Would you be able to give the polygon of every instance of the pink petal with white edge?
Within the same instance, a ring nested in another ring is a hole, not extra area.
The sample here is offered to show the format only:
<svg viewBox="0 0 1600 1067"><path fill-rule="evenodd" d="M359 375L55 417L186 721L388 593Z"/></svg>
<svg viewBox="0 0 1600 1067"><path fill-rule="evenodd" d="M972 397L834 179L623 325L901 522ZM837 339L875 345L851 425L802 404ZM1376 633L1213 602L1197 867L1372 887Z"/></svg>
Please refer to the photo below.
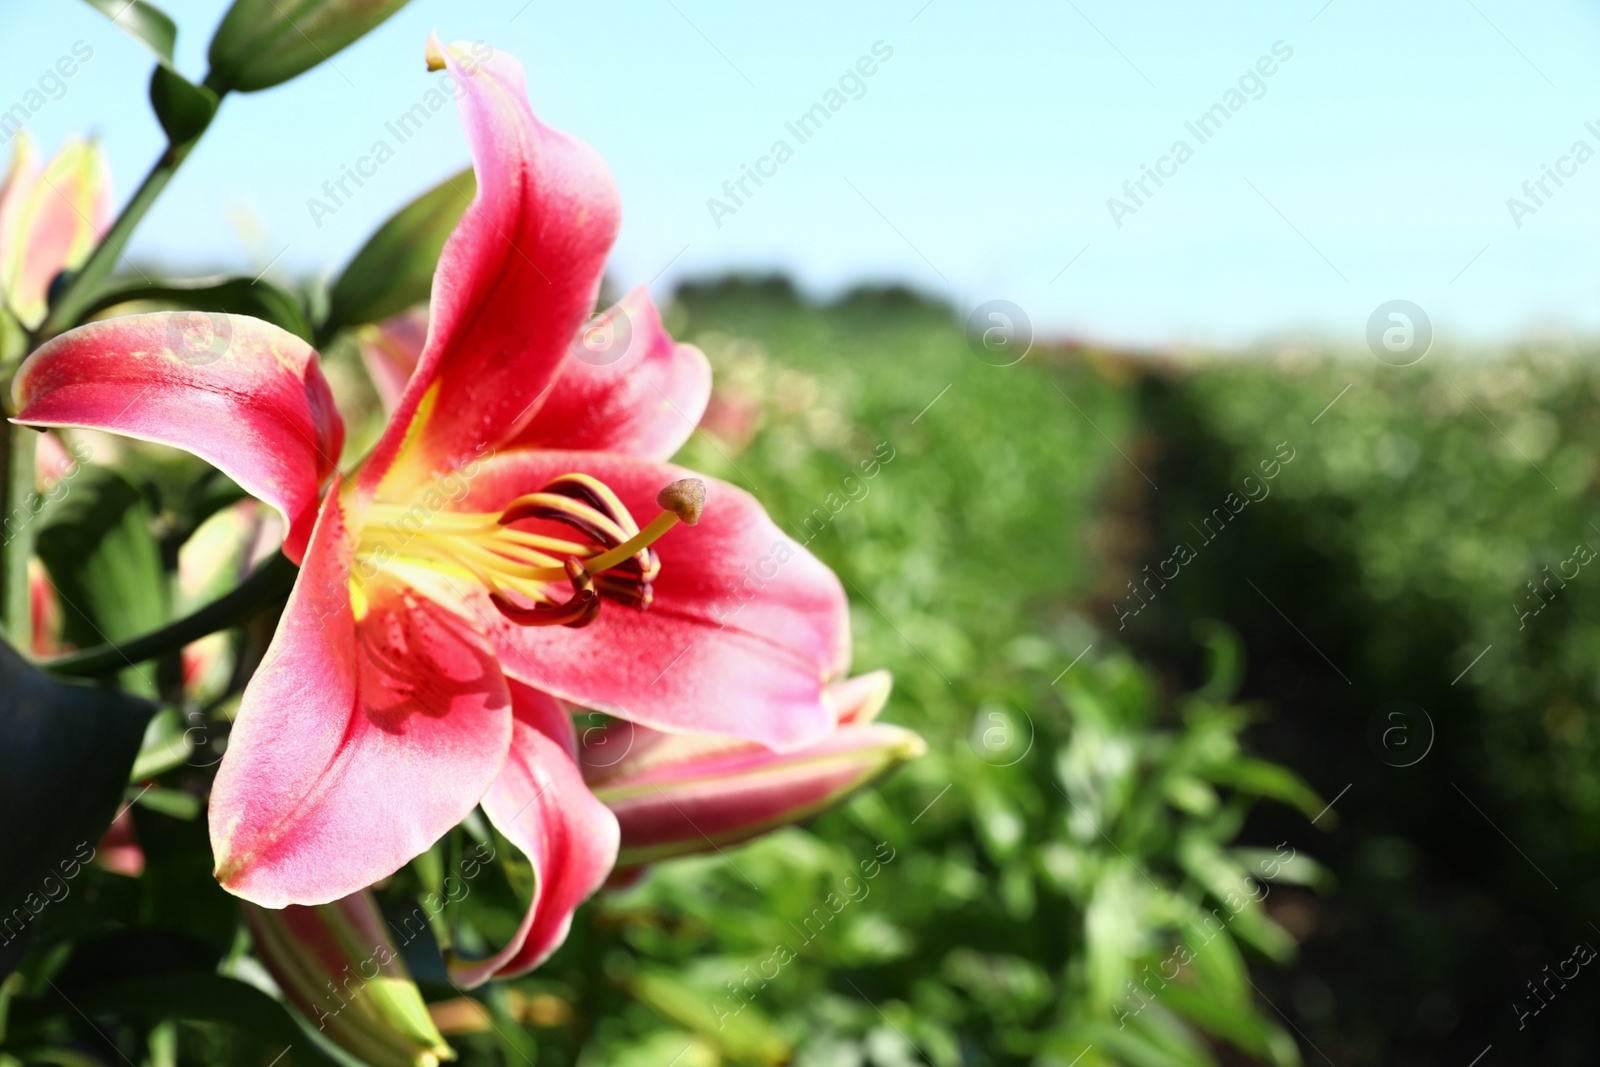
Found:
<svg viewBox="0 0 1600 1067"><path fill-rule="evenodd" d="M298 563L316 518L319 489L335 469L343 441L343 425L313 349L302 340L270 324L249 317L188 312L165 312L114 318L85 325L55 338L28 357L16 376L12 392L19 414L13 421L29 425L89 427L177 447L205 459L284 515L288 529L283 551Z"/></svg>
<svg viewBox="0 0 1600 1067"><path fill-rule="evenodd" d="M352 546L341 501L331 489L298 580L266 658L247 688L211 795L209 820L218 879L228 891L266 907L324 903L350 894L394 872L462 820L480 800L504 764L511 734L510 697L490 647L464 619L385 574L365 584L366 612L357 620L348 594Z"/></svg>
<svg viewBox="0 0 1600 1067"><path fill-rule="evenodd" d="M522 68L510 55L494 52L480 59L466 43L442 48L430 41L430 60L445 63L458 89L458 107L475 163L477 194L444 247L434 278L429 341L391 422L363 474L363 489L389 478L383 494L391 499L482 454L482 446L501 444L531 418L557 373L570 343L594 305L606 258L619 224L620 208L612 176L598 154L582 141L538 123L529 107ZM404 443L405 463L391 471Z"/></svg>
<svg viewBox="0 0 1600 1067"><path fill-rule="evenodd" d="M819 739L834 727L834 713L823 697L824 685L848 666L850 643L847 604L842 587L831 571L776 527L753 497L727 484L706 478L707 498L698 526L677 525L653 546L662 564L648 611L607 601L592 624L583 628L518 627L483 602L476 615L489 631L507 674L566 700L664 730L729 735L788 749ZM503 453L482 461L459 510L494 512L518 495L537 491L562 473L586 472L611 487L642 527L659 512L655 494L670 482L694 475L680 468L609 454L523 450Z"/></svg>
<svg viewBox="0 0 1600 1067"><path fill-rule="evenodd" d="M506 765L483 800L483 809L495 827L522 850L532 863L537 879L528 911L512 941L493 956L480 960L451 960L451 977L464 986L474 986L493 977L511 977L539 966L566 938L574 910L603 884L618 853L617 819L589 793L575 764L573 726L567 711L551 697L513 681L511 687L515 719L511 749Z"/></svg>
<svg viewBox="0 0 1600 1067"><path fill-rule="evenodd" d="M693 433L709 401L712 386L710 365L697 347L673 342L645 288L639 287L579 332L550 395L512 444L531 447L611 452L664 461L672 456Z"/></svg>

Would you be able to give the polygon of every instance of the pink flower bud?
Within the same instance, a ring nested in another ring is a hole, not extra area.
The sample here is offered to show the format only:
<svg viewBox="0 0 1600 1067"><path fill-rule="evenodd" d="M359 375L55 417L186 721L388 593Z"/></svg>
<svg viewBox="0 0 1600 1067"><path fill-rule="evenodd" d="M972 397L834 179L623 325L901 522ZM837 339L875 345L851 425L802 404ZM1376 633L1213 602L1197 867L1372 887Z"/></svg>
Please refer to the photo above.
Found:
<svg viewBox="0 0 1600 1067"><path fill-rule="evenodd" d="M669 734L625 722L613 723L603 735L587 738L582 750L585 777L595 795L616 814L622 833L618 869L740 842L815 816L887 774L903 762L922 755L927 747L919 735L900 727L871 721L887 698L892 682L889 672L880 671L834 685L828 690L838 726L820 742L782 753L752 743L707 735Z"/></svg>
<svg viewBox="0 0 1600 1067"><path fill-rule="evenodd" d="M267 909L247 902L242 907L254 941L256 953L288 999L329 1039L373 1067L433 1067L456 1056L439 1033L417 988L388 936L385 924L369 891L365 890L328 904Z"/></svg>
<svg viewBox="0 0 1600 1067"><path fill-rule="evenodd" d="M111 222L111 184L104 153L96 142L70 137L56 155L42 167L36 161L32 140L25 134L17 136L11 165L0 186L0 296L26 327L36 327L45 315L48 287L58 271L80 267Z"/></svg>

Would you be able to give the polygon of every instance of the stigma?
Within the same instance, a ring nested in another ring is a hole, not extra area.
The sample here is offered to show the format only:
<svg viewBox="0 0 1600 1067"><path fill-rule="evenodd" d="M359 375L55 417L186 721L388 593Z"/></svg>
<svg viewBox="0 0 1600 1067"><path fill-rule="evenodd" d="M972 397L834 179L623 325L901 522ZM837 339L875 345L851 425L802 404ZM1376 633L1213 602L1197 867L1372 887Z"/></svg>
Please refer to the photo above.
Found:
<svg viewBox="0 0 1600 1067"><path fill-rule="evenodd" d="M359 585L392 562L420 565L447 574L464 574L487 590L491 602L502 615L518 625L583 627L595 621L605 600L637 610L648 610L653 600L652 586L662 567L652 545L679 523L697 524L704 508L705 486L699 479L684 479L667 485L656 497L662 511L641 528L608 485L586 474L573 473L558 477L536 492L515 498L498 513L428 511L425 507L374 502L368 509L359 536L351 577L352 595L358 606L365 601Z"/></svg>

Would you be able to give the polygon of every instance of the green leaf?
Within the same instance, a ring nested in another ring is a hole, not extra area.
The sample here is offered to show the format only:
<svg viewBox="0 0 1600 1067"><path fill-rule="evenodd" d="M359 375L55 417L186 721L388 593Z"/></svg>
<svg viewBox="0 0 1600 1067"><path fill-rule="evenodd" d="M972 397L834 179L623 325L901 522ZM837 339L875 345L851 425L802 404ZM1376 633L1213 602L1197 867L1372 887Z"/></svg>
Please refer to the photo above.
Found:
<svg viewBox="0 0 1600 1067"><path fill-rule="evenodd" d="M218 95L209 88L195 85L165 65L158 64L153 71L149 89L151 105L171 144L180 145L191 143L203 133L215 115L219 102Z"/></svg>
<svg viewBox="0 0 1600 1067"><path fill-rule="evenodd" d="M138 910L140 921L153 927L190 936L212 947L219 955L229 952L235 944L240 920L239 900L220 887L212 874L214 863L205 819L178 819L141 802L131 808L137 839L146 856L145 870L136 881L140 895Z"/></svg>
<svg viewBox="0 0 1600 1067"><path fill-rule="evenodd" d="M0 366L8 365L21 358L27 352L27 336L20 323L4 306L0 306Z"/></svg>
<svg viewBox="0 0 1600 1067"><path fill-rule="evenodd" d="M152 787L140 790L138 802L141 806L146 807L172 818L184 821L194 820L200 813L202 806L202 799L184 790L157 788Z"/></svg>
<svg viewBox="0 0 1600 1067"><path fill-rule="evenodd" d="M761 1010L746 1000L738 1010L721 991L691 988L680 975L664 970L639 970L625 982L628 992L668 1020L696 1031L717 1045L731 1060L774 1066L789 1062L792 1051L789 1041Z"/></svg>
<svg viewBox="0 0 1600 1067"><path fill-rule="evenodd" d="M1098 1005L1116 1004L1124 995L1126 984L1134 968L1133 962L1144 946L1140 918L1145 902L1145 895L1135 881L1136 875L1126 863L1108 862L1083 916L1087 979L1090 1001Z"/></svg>
<svg viewBox="0 0 1600 1067"><path fill-rule="evenodd" d="M13 1006L18 1027L37 1027L43 1019L55 1015L74 1023L101 1015L148 1021L172 1019L220 1024L241 1042L229 1060L240 1063L276 1064L280 1067L303 1065L332 1067L336 1062L321 1051L295 1021L286 1008L264 992L243 982L202 970L148 975L134 981L86 988L76 987Z"/></svg>
<svg viewBox="0 0 1600 1067"><path fill-rule="evenodd" d="M235 0L215 33L208 52L211 70L206 83L220 88L249 92L278 85L325 61L397 12L409 0Z"/></svg>
<svg viewBox="0 0 1600 1067"><path fill-rule="evenodd" d="M1280 850L1253 848L1234 848L1229 850L1236 860L1252 870L1258 877L1270 882L1302 885L1326 892L1334 890L1337 880L1333 873L1310 857L1293 851L1286 859L1282 854Z"/></svg>
<svg viewBox="0 0 1600 1067"><path fill-rule="evenodd" d="M1212 1035L1223 1039L1259 1059L1264 1059L1278 1067L1299 1067L1301 1060L1295 1043L1283 1030L1262 1018L1252 1005L1240 1006L1227 1006L1205 996L1194 988L1172 982L1161 990L1160 995L1162 1002Z"/></svg>
<svg viewBox="0 0 1600 1067"><path fill-rule="evenodd" d="M1186 957L1197 983L1210 999L1220 1004L1238 1006L1248 1004L1250 999L1248 971L1243 957L1236 943L1226 933L1226 927L1221 917L1229 914L1225 907L1209 912L1197 903L1194 907L1194 916L1187 922L1183 937L1187 951L1177 956L1180 961Z"/></svg>
<svg viewBox="0 0 1600 1067"><path fill-rule="evenodd" d="M1238 634L1223 623L1208 619L1197 623L1194 629L1206 646L1206 679L1202 688L1194 695L1201 699L1220 702L1228 700L1236 693L1243 676L1244 660L1243 644Z"/></svg>
<svg viewBox="0 0 1600 1067"><path fill-rule="evenodd" d="M476 192L475 174L470 167L439 184L393 216L358 251L332 288L329 316L320 334L325 339L340 329L377 322L428 299L437 262L444 243Z"/></svg>
<svg viewBox="0 0 1600 1067"><path fill-rule="evenodd" d="M10 646L0 642L0 812L0 918L0 943L11 941L56 894L56 886L76 875L116 814L146 723L155 708L144 701L109 689L89 688L58 681L27 664Z"/></svg>
<svg viewBox="0 0 1600 1067"><path fill-rule="evenodd" d="M1196 832L1188 832L1181 837L1177 847L1178 864L1223 906L1212 909L1212 916L1225 924L1227 931L1240 940L1252 945L1274 960L1282 963L1293 957L1297 944L1286 931L1268 916L1262 903L1271 889L1255 879L1215 844Z"/></svg>
<svg viewBox="0 0 1600 1067"><path fill-rule="evenodd" d="M85 464L51 489L60 492L41 512L37 552L49 572L61 600L64 638L80 648L121 642L159 628L166 620L166 584L147 502L137 488L111 469ZM129 666L123 673L124 687L153 696L156 691L153 672Z"/></svg>
<svg viewBox="0 0 1600 1067"><path fill-rule="evenodd" d="M1112 1064L1118 1067L1215 1067L1216 1061L1192 1033L1170 1026L1171 1017L1156 1006L1150 1006L1127 1019L1122 1026L1100 1023L1079 1024L1070 1034L1051 1036L1044 1044L1060 1063L1067 1064L1082 1055L1080 1067L1090 1064Z"/></svg>
<svg viewBox="0 0 1600 1067"><path fill-rule="evenodd" d="M139 754L130 773L130 781L142 781L162 774L182 764L195 751L189 730L176 708L166 706L153 718L146 729Z"/></svg>
<svg viewBox="0 0 1600 1067"><path fill-rule="evenodd" d="M108 289L97 295L85 314L94 314L122 304L138 301L206 312L247 315L269 322L309 342L312 338L312 329L298 298L265 279L232 278L223 281L188 285L178 284L153 285L146 283L126 284Z"/></svg>
<svg viewBox="0 0 1600 1067"><path fill-rule="evenodd" d="M173 20L155 6L143 0L85 0L89 4L103 13L127 33L153 51L164 64L171 64L177 31Z"/></svg>
<svg viewBox="0 0 1600 1067"><path fill-rule="evenodd" d="M1204 772L1208 780L1248 793L1277 800L1299 809L1309 818L1315 818L1323 811L1324 803L1315 791L1291 771L1279 765L1258 759L1241 758L1229 760ZM1322 817L1331 819L1336 813L1329 811Z"/></svg>

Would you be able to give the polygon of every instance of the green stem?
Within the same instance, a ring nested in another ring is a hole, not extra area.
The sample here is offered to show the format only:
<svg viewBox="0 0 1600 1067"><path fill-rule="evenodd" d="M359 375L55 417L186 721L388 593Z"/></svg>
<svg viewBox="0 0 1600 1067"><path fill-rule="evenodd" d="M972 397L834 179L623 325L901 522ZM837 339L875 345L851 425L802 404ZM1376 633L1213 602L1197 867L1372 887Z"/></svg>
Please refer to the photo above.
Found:
<svg viewBox="0 0 1600 1067"><path fill-rule="evenodd" d="M6 499L4 565L3 583L5 628L13 646L24 650L32 647L33 626L28 568L35 540L34 520L38 503L35 491L35 459L38 431L25 426L10 426L6 461Z"/></svg>
<svg viewBox="0 0 1600 1067"><path fill-rule="evenodd" d="M245 620L291 590L299 569L280 553L276 553L233 590L205 607L160 629L119 645L109 643L41 662L37 665L55 674L70 676L96 676L113 674L129 666L179 649L197 639Z"/></svg>

